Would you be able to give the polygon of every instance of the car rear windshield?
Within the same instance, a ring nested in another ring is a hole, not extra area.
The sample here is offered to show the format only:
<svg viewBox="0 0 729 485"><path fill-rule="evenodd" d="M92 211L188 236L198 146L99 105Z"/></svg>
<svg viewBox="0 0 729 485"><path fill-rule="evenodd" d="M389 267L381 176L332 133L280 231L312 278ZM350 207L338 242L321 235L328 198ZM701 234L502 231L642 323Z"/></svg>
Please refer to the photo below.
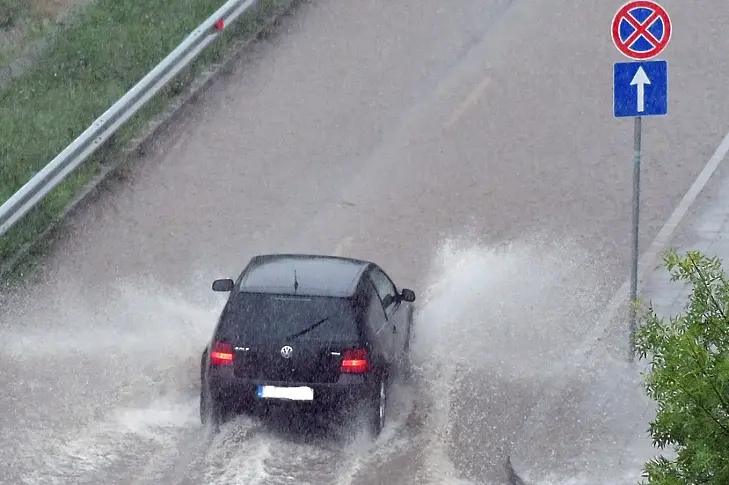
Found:
<svg viewBox="0 0 729 485"><path fill-rule="evenodd" d="M301 332L328 316L328 319L307 332L295 337L296 340L340 341L355 341L360 339L351 302L343 298L279 295L259 293L239 293L235 298L226 319L229 328L239 340L249 342L274 339L281 339Z"/></svg>

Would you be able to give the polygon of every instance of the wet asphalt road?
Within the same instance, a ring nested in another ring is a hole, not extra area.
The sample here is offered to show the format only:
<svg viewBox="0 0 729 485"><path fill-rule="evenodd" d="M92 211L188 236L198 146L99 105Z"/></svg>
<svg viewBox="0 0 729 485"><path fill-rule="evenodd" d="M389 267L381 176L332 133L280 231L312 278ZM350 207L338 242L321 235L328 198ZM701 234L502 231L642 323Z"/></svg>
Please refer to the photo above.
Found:
<svg viewBox="0 0 729 485"><path fill-rule="evenodd" d="M432 0L372 0L361 2L318 0L304 6L284 22L275 38L246 52L157 142L126 178L75 218L38 279L12 297L0 320L1 483L214 484L222 483L501 484L510 440L550 374L551 366L582 334L628 272L632 122L612 119L611 63L620 59L609 39L609 23L618 4L586 0L578 8L561 1L462 0L449 7ZM377 260L401 286L413 287L419 295L414 350L420 370L415 383L394 385L390 427L372 444L354 424L322 426L281 413L264 420L242 417L209 442L197 416L198 362L222 302L208 290L213 277L235 276L252 254L281 251L331 252ZM666 1L676 28L666 55L671 67L671 116L645 121L642 244L650 242L729 127L724 81L729 75L729 64L721 60L729 45L722 29L729 17L729 6L717 1L698 6Z"/></svg>

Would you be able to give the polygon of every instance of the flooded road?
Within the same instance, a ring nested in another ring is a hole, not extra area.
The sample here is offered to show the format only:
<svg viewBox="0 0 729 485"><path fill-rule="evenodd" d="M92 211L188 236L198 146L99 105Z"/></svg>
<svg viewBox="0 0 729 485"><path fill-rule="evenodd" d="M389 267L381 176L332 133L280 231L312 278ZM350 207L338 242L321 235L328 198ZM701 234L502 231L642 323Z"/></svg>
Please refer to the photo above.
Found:
<svg viewBox="0 0 729 485"><path fill-rule="evenodd" d="M559 2L468 0L446 9L442 2L406 0L351 2L319 0L301 6L272 39L249 50L161 136L128 177L75 217L38 277L5 298L0 323L0 434L2 484L285 484L502 484L510 440L559 362L580 339L627 272L630 202L629 139L632 127L611 119L611 93L603 78L574 87L574 60L586 73L607 72L614 47L591 31L574 30L573 8ZM235 277L252 254L285 251L333 253L375 260L402 286L413 288L418 296L413 351L418 371L412 383L395 382L390 424L374 443L355 420L327 425L281 412L264 418L241 416L213 437L198 423L199 357L224 301L209 290L214 277ZM686 80L695 88L675 96L682 118L645 125L644 240L649 240L701 168L699 153L714 146L728 115L704 109L718 103L720 77ZM608 24L614 8L590 0L581 20ZM671 14L687 23L700 14L677 4ZM711 122L687 123L699 112L717 121L716 137ZM679 70L687 49L676 47L671 61ZM693 56L691 62L709 66L710 57ZM542 29L544 38L534 44L533 33Z"/></svg>

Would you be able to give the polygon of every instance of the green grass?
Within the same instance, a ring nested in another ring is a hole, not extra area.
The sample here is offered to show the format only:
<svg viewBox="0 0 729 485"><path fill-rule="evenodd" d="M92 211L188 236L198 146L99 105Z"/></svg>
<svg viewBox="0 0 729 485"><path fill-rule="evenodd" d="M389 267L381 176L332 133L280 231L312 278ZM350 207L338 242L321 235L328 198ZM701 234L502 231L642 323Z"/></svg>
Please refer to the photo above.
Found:
<svg viewBox="0 0 729 485"><path fill-rule="evenodd" d="M53 33L66 21L60 17L73 18L74 13L80 8L76 6L62 11L65 15L58 15L62 12L47 12L34 7L31 0L0 0L0 40L0 68L6 68L15 60L28 54L34 55L37 49L32 45L39 41L47 41L51 39ZM37 47L43 49L42 45Z"/></svg>
<svg viewBox="0 0 729 485"><path fill-rule="evenodd" d="M80 12L71 26L57 33L54 42L29 71L0 90L0 199L6 200L74 139L161 60L197 26L223 4L223 0L99 0ZM118 149L131 140L181 92L204 68L221 59L233 40L257 32L268 19L291 4L291 0L259 0L256 9L225 30L225 34L134 117L89 160L46 197L44 201L0 239L0 264L4 265L20 250L36 239L102 168L104 162L118 154Z"/></svg>
<svg viewBox="0 0 729 485"><path fill-rule="evenodd" d="M18 20L28 9L28 3L23 0L0 0L0 29L5 29L13 27Z"/></svg>

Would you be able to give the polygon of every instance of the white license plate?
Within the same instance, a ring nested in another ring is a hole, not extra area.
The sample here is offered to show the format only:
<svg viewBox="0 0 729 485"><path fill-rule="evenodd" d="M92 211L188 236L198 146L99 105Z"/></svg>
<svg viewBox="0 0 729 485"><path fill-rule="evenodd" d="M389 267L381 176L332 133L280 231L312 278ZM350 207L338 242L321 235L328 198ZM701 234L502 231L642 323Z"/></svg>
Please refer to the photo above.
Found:
<svg viewBox="0 0 729 485"><path fill-rule="evenodd" d="M307 386L293 387L283 387L259 385L257 389L257 397L263 399L280 399L302 401L312 401L314 397L313 389Z"/></svg>

